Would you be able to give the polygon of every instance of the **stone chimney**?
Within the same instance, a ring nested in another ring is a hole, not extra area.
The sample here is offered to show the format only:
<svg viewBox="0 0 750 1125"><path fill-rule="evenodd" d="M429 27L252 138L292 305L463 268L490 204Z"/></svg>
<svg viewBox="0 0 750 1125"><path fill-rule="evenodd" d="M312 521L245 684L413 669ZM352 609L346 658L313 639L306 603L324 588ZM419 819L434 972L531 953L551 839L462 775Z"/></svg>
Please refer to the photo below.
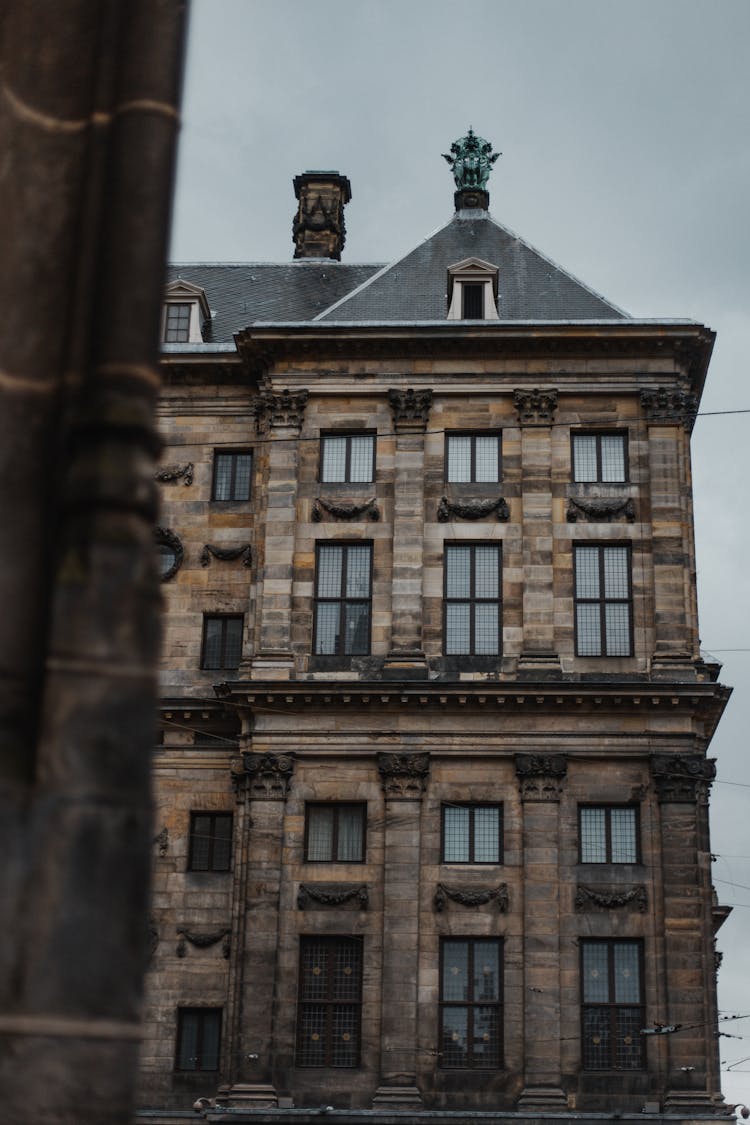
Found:
<svg viewBox="0 0 750 1125"><path fill-rule="evenodd" d="M307 171L294 178L294 188L299 204L293 224L294 258L326 258L340 260L345 239L344 207L351 197L351 188L348 178L335 171Z"/></svg>

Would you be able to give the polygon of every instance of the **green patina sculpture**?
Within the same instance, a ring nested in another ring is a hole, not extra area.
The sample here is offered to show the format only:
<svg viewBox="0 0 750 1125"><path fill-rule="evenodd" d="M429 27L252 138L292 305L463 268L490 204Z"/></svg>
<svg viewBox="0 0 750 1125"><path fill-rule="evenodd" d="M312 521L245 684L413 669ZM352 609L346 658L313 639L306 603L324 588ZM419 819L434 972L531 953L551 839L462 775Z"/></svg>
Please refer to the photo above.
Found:
<svg viewBox="0 0 750 1125"><path fill-rule="evenodd" d="M483 138L476 135L470 126L467 134L454 142L451 146L451 154L442 154L451 167L457 189L485 189L493 165L501 153L492 153L492 144Z"/></svg>

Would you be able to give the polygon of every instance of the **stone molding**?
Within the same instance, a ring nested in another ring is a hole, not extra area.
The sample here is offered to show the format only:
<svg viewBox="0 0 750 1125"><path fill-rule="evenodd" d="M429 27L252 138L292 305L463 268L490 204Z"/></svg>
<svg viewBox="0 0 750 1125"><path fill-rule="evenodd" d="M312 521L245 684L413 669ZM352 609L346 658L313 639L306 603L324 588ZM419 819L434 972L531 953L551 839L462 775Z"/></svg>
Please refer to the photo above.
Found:
<svg viewBox="0 0 750 1125"><path fill-rule="evenodd" d="M521 800L526 801L559 801L562 790L562 785L567 773L567 757L562 754L536 755L519 754L515 758L516 770L520 784Z"/></svg>
<svg viewBox="0 0 750 1125"><path fill-rule="evenodd" d="M659 802L693 803L706 794L711 782L716 776L715 761L698 754L672 755L658 754L651 757L651 771Z"/></svg>
<svg viewBox="0 0 750 1125"><path fill-rule="evenodd" d="M425 432L434 393L431 389L414 391L411 387L404 391L391 388L388 393L389 401L393 414L396 432Z"/></svg>
<svg viewBox="0 0 750 1125"><path fill-rule="evenodd" d="M472 908L494 902L499 912L504 913L509 910L509 894L507 884L503 883L494 888L474 889L452 887L438 882L433 901L434 909L438 912L443 912L449 900L465 907Z"/></svg>
<svg viewBox="0 0 750 1125"><path fill-rule="evenodd" d="M192 485L194 477L194 465L191 461L183 465L176 464L163 466L157 469L154 474L154 479L159 482L166 483L172 483L182 478L184 486Z"/></svg>
<svg viewBox="0 0 750 1125"><path fill-rule="evenodd" d="M584 912L593 908L597 908L605 910L618 909L631 905L642 913L646 912L648 903L645 884L624 888L611 887L607 888L579 885L576 892L575 903L575 912Z"/></svg>
<svg viewBox="0 0 750 1125"><path fill-rule="evenodd" d="M165 582L171 579L177 572L183 563L184 557L184 549L181 541L177 535L168 528L158 526L154 528L154 540L157 545L162 544L170 548L174 554L174 559L172 565L165 571L161 575L161 581Z"/></svg>
<svg viewBox="0 0 750 1125"><path fill-rule="evenodd" d="M682 424L688 432L692 431L698 407L697 395L679 390L671 390L663 387L653 391L645 390L641 391L640 399L642 408L648 422L658 423L662 422Z"/></svg>
<svg viewBox="0 0 750 1125"><path fill-rule="evenodd" d="M366 910L369 905L369 892L366 884L339 884L308 883L299 885L297 896L297 909L304 910L312 902L325 906L338 906L354 900L360 910Z"/></svg>
<svg viewBox="0 0 750 1125"><path fill-rule="evenodd" d="M611 522L621 518L633 523L636 517L634 502L632 498L618 499L599 499L585 500L569 497L566 515L567 522L574 523L583 517L586 521L595 522Z"/></svg>
<svg viewBox="0 0 750 1125"><path fill-rule="evenodd" d="M396 799L416 799L420 800L426 788L429 772L429 753L392 753L385 752L377 754L377 764L385 797Z"/></svg>
<svg viewBox="0 0 750 1125"><path fill-rule="evenodd" d="M448 522L452 516L465 519L474 520L484 518L496 511L498 521L507 521L510 517L510 510L504 497L483 499L451 500L446 496L442 496L437 511L437 518L439 522Z"/></svg>
<svg viewBox="0 0 750 1125"><path fill-rule="evenodd" d="M327 513L335 519L352 520L366 515L370 521L377 522L380 518L380 513L375 496L362 503L358 503L339 501L334 501L321 497L317 497L314 502L311 515L313 522L321 522L323 518L323 512Z"/></svg>
<svg viewBox="0 0 750 1125"><path fill-rule="evenodd" d="M258 433L263 433L269 427L300 429L303 422L305 409L309 396L309 391L305 389L293 392L286 388L280 394L265 390L260 393L255 405L256 429Z"/></svg>
<svg viewBox="0 0 750 1125"><path fill-rule="evenodd" d="M249 568L251 564L251 545L247 543L234 547L222 547L217 545L206 543L201 550L200 561L202 567L208 567L211 557L221 561L233 561L241 558L243 567Z"/></svg>
<svg viewBox="0 0 750 1125"><path fill-rule="evenodd" d="M244 784L249 797L259 800L285 800L294 771L295 761L293 754L256 753L245 751L242 755L242 767L233 771L233 781L239 794Z"/></svg>
<svg viewBox="0 0 750 1125"><path fill-rule="evenodd" d="M168 829L165 825L153 838L152 843L158 846L159 852L159 856L163 857L167 855L169 842L169 836Z"/></svg>
<svg viewBox="0 0 750 1125"><path fill-rule="evenodd" d="M518 413L518 418L520 426L531 426L552 425L557 407L558 392L554 389L542 390L535 388L529 391L515 390L513 394L515 407Z"/></svg>
<svg viewBox="0 0 750 1125"><path fill-rule="evenodd" d="M187 953L187 942L199 949L209 948L222 940L222 954L225 959L229 959L231 948L231 927L225 926L209 932L195 932L184 926L177 926L176 931L180 938L176 948L177 957L184 958Z"/></svg>

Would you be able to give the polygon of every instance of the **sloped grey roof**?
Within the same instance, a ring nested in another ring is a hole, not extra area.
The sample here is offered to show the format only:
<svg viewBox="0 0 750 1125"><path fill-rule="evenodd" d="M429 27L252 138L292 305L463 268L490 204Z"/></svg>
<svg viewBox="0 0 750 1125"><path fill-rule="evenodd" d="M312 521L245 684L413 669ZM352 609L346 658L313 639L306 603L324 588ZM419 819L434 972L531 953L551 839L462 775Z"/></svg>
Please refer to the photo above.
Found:
<svg viewBox="0 0 750 1125"><path fill-rule="evenodd" d="M364 282L360 288L317 316L318 321L427 321L445 318L447 311L447 268L469 257L482 259L498 267L499 313L500 320L560 321L628 319L627 314L603 298L497 222L484 210L457 211L449 223L401 259Z"/></svg>

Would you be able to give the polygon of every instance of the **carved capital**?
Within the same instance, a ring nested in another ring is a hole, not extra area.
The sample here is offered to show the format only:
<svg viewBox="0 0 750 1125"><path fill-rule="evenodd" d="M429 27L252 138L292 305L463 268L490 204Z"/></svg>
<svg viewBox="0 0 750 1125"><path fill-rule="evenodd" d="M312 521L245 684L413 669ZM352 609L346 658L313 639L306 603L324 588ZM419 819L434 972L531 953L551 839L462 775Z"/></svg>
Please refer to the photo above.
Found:
<svg viewBox="0 0 750 1125"><path fill-rule="evenodd" d="M386 798L405 799L421 799L426 787L429 771L429 753L388 753L384 752L377 755L377 764Z"/></svg>
<svg viewBox="0 0 750 1125"><path fill-rule="evenodd" d="M242 755L242 769L233 769L233 782L239 795L244 789L249 797L258 800L285 800L293 774L295 762L293 754L256 753L245 751Z"/></svg>
<svg viewBox="0 0 750 1125"><path fill-rule="evenodd" d="M672 755L658 754L651 757L651 770L659 802L693 803L706 795L711 782L715 778L716 769L714 760L705 758L699 754Z"/></svg>
<svg viewBox="0 0 750 1125"><path fill-rule="evenodd" d="M439 522L448 522L452 516L472 520L484 518L495 511L498 521L507 521L510 517L510 513L507 503L503 497L483 499L452 500L443 495L439 504L437 512L437 518Z"/></svg>
<svg viewBox="0 0 750 1125"><path fill-rule="evenodd" d="M419 432L425 430L428 420L433 397L432 389L415 391L410 388L404 391L393 389L389 389L389 400L393 415L396 432L414 431Z"/></svg>
<svg viewBox="0 0 750 1125"><path fill-rule="evenodd" d="M305 389L293 392L287 389L277 394L266 390L260 393L255 405L256 428L258 433L265 432L268 427L300 429L304 418L304 412L309 396L309 391Z"/></svg>
<svg viewBox="0 0 750 1125"><path fill-rule="evenodd" d="M353 901L360 910L367 910L369 903L369 896L367 884L329 884L313 883L299 885L297 897L297 908L303 910L312 902L325 906L338 906Z"/></svg>
<svg viewBox="0 0 750 1125"><path fill-rule="evenodd" d="M532 426L549 425L553 423L557 405L558 390L541 390L537 388L528 391L514 390L514 404L518 413L519 422L521 426Z"/></svg>
<svg viewBox="0 0 750 1125"><path fill-rule="evenodd" d="M231 950L231 927L227 926L208 932L195 932L184 926L177 926L176 931L180 938L176 948L176 955L181 958L186 956L188 943L197 948L208 948L222 940L222 954L225 959L229 958Z"/></svg>
<svg viewBox="0 0 750 1125"><path fill-rule="evenodd" d="M349 503L342 501L334 501L319 497L314 502L311 515L314 522L320 522L323 518L323 512L327 513L335 519L352 520L365 516L371 521L375 522L380 519L380 513L376 503L377 498L373 497L362 503Z"/></svg>
<svg viewBox="0 0 750 1125"><path fill-rule="evenodd" d="M654 391L643 390L640 396L641 404L648 422L662 422L682 424L688 432L692 431L698 406L698 399L694 394L674 389L660 388Z"/></svg>
<svg viewBox="0 0 750 1125"><path fill-rule="evenodd" d="M154 540L157 546L165 549L161 553L161 561L160 576L162 582L168 581L176 574L182 564L184 557L184 551L182 543L178 536L168 528L160 527L154 527Z"/></svg>
<svg viewBox="0 0 750 1125"><path fill-rule="evenodd" d="M449 900L462 906L471 908L494 902L497 910L502 913L508 912L509 906L509 894L507 884L502 884L494 888L480 889L472 889L451 887L438 882L433 902L436 912L443 912Z"/></svg>
<svg viewBox="0 0 750 1125"><path fill-rule="evenodd" d="M154 479L159 482L168 483L172 483L182 478L184 486L190 486L193 482L194 466L191 461L183 465L176 464L163 466L157 469L154 474Z"/></svg>
<svg viewBox="0 0 750 1125"><path fill-rule="evenodd" d="M641 885L625 888L614 888L592 887L580 885L577 889L575 901L575 912L583 912L593 908L605 910L619 909L630 905L643 914L647 909L647 893L645 885Z"/></svg>
<svg viewBox="0 0 750 1125"><path fill-rule="evenodd" d="M581 519L593 522L612 522L619 519L624 519L631 523L635 521L635 506L632 498L618 499L575 499L570 497L566 517L568 522L574 523Z"/></svg>
<svg viewBox="0 0 750 1125"><path fill-rule="evenodd" d="M562 790L562 784L567 772L567 760L564 754L535 755L519 754L515 759L517 775L519 779L522 801L559 801Z"/></svg>
<svg viewBox="0 0 750 1125"><path fill-rule="evenodd" d="M205 567L209 565L211 556L220 561L233 561L241 558L243 567L249 568L251 565L251 548L250 544L243 544L236 547L227 548L208 543L203 546L200 556L200 560L201 566Z"/></svg>

